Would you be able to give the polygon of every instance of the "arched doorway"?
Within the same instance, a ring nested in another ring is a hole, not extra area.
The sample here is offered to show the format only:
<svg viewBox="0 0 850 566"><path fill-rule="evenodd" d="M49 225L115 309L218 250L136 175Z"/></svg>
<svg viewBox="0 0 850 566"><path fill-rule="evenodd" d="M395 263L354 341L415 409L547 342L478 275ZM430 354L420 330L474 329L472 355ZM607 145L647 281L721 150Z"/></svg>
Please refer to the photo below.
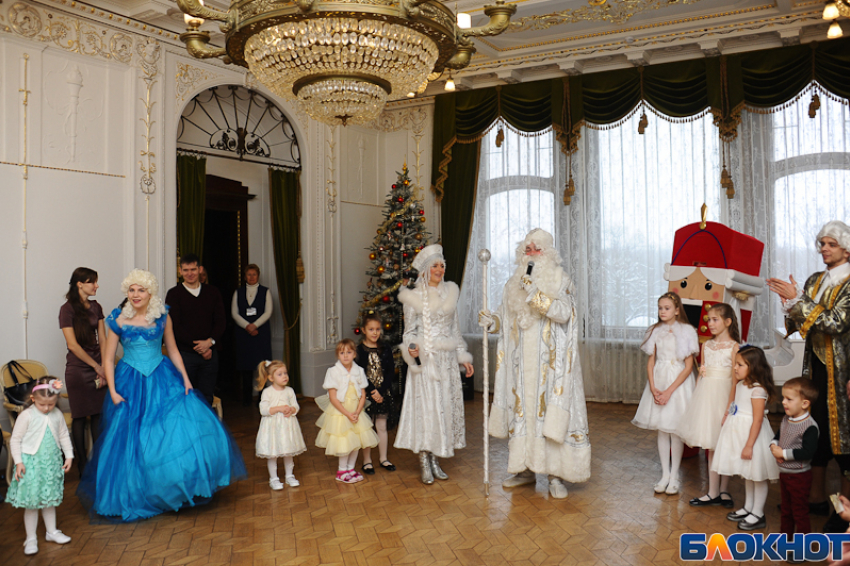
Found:
<svg viewBox="0 0 850 566"><path fill-rule="evenodd" d="M239 85L224 85L208 89L195 96L183 110L177 132L178 174L177 207L177 257L189 252L199 254L209 278L208 283L218 288L224 300L228 327L220 349L219 390L230 398L241 396L235 381L234 333L239 331L230 316L233 292L244 283L244 267L252 262L261 266L261 283L271 289L276 313L280 313L273 258L269 251L271 240L268 223L269 169L297 171L301 168L300 148L294 128L285 113L272 101L262 94Z"/></svg>

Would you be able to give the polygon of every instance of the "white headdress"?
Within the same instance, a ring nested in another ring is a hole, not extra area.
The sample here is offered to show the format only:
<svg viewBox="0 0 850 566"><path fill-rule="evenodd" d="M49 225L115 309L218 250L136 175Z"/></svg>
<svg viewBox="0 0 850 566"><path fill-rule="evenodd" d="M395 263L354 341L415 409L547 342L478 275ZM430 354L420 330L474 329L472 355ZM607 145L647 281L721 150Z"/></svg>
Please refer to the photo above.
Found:
<svg viewBox="0 0 850 566"><path fill-rule="evenodd" d="M438 244L434 244L423 247L413 260L411 266L419 272L420 276L434 263L438 261L444 263L445 263L442 246Z"/></svg>
<svg viewBox="0 0 850 566"><path fill-rule="evenodd" d="M816 242L816 248L820 253L822 237L830 237L836 240L839 246L846 251L850 252L850 226L839 220L834 220L825 224L817 235Z"/></svg>
<svg viewBox="0 0 850 566"><path fill-rule="evenodd" d="M147 271L139 269L133 269L123 281L121 285L121 292L126 295L131 285L139 285L149 292L151 296L147 309L145 317L146 321L151 324L162 315L166 313L166 308L158 294L159 287L156 277L151 273ZM137 314L129 301L128 301L122 310L122 315L126 318L132 318Z"/></svg>

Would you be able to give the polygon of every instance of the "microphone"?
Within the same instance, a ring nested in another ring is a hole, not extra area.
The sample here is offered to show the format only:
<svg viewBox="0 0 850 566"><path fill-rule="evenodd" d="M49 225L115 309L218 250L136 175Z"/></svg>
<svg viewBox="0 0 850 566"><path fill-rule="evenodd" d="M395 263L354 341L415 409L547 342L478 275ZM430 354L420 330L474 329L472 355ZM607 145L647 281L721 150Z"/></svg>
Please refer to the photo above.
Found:
<svg viewBox="0 0 850 566"><path fill-rule="evenodd" d="M527 265L527 268L526 275L529 276L532 274L532 271L535 265L535 262L533 261L529 261Z"/></svg>
<svg viewBox="0 0 850 566"><path fill-rule="evenodd" d="M421 361L419 356L417 356L414 358L418 366L422 366ZM418 349L418 347L415 343L411 343L409 347L409 348Z"/></svg>

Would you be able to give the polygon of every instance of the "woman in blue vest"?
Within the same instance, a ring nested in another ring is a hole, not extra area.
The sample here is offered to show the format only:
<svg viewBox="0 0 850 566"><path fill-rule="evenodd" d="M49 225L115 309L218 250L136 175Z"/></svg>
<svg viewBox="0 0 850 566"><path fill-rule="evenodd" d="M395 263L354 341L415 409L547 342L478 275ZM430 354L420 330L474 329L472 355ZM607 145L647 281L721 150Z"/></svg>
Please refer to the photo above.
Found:
<svg viewBox="0 0 850 566"><path fill-rule="evenodd" d="M236 356L236 368L241 374L244 407L252 402L253 373L260 361L272 359L270 320L273 309L271 294L268 288L259 284L260 268L255 264L249 264L245 271L245 285L234 292L231 308L232 317L239 328L235 330Z"/></svg>

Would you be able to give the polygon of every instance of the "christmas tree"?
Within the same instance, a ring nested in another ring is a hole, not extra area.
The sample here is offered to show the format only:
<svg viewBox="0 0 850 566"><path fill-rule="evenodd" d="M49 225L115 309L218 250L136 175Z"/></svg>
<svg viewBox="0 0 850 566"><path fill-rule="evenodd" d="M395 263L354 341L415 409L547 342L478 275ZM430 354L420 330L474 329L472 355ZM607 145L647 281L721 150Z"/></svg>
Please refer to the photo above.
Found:
<svg viewBox="0 0 850 566"><path fill-rule="evenodd" d="M384 325L383 338L387 344L396 345L402 341L403 327L403 308L396 298L400 286L410 284L417 274L411 271L410 265L415 256L428 243L428 233L425 229L425 212L421 201L417 199L410 181L408 168L405 163L401 173L397 172L398 178L384 206L384 220L378 229L369 251L370 267L366 272L369 277L354 332L359 335L363 317L375 311L381 316Z"/></svg>

